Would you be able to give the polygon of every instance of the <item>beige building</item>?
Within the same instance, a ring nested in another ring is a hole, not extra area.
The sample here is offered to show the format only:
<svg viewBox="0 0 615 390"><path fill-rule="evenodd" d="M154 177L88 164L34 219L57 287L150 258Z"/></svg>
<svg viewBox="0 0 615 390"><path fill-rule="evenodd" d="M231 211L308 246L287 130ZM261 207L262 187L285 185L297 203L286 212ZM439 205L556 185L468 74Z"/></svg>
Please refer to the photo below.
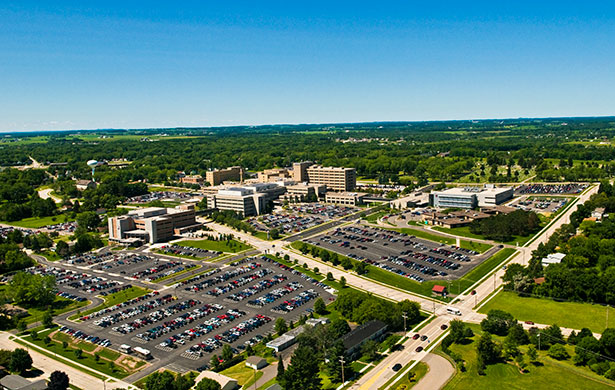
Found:
<svg viewBox="0 0 615 390"><path fill-rule="evenodd" d="M258 173L258 181L262 183L273 182L291 177L291 176L288 170L284 168L276 168L274 169L267 169L263 171Z"/></svg>
<svg viewBox="0 0 615 390"><path fill-rule="evenodd" d="M226 169L218 170L207 171L206 174L205 180L213 186L219 185L225 181L234 181L239 182L243 181L244 171L242 167L238 166L234 166Z"/></svg>
<svg viewBox="0 0 615 390"><path fill-rule="evenodd" d="M351 191L355 189L356 185L356 171L354 168L332 167L325 167L318 165L313 165L307 168L307 181L311 184L316 184L325 185L329 189L336 191Z"/></svg>
<svg viewBox="0 0 615 390"><path fill-rule="evenodd" d="M169 240L175 235L200 227L200 224L196 223L194 205L181 205L174 208L151 207L133 210L126 215L108 218L109 241L129 244L139 242L143 242L154 243Z"/></svg>
<svg viewBox="0 0 615 390"><path fill-rule="evenodd" d="M292 176L295 181L299 183L308 181L307 170L307 168L314 164L310 161L306 161L304 162L293 163L293 165Z"/></svg>
<svg viewBox="0 0 615 390"><path fill-rule="evenodd" d="M205 182L204 181L203 177L200 175L188 175L190 176L185 176L181 178L180 177L180 182L186 184L194 184L201 185Z"/></svg>
<svg viewBox="0 0 615 390"><path fill-rule="evenodd" d="M364 202L365 193L343 192L327 192L325 196L325 202L330 203L342 205L347 205L351 206L363 204Z"/></svg>
<svg viewBox="0 0 615 390"><path fill-rule="evenodd" d="M326 188L324 185L312 184L295 184L297 185L286 186L286 194L282 195L282 199L292 202L302 202L311 197L316 197L314 198L320 199L324 196L326 192Z"/></svg>

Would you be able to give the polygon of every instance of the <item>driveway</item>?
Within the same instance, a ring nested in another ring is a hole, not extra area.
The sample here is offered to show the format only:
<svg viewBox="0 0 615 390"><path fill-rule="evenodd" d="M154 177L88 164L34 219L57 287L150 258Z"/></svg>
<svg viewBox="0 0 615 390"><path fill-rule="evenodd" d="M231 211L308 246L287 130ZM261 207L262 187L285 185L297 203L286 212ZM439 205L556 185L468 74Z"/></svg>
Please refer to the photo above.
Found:
<svg viewBox="0 0 615 390"><path fill-rule="evenodd" d="M455 373L455 369L449 361L440 355L429 353L423 360L424 363L428 365L428 371L424 377L412 388L415 390L434 390L442 388Z"/></svg>

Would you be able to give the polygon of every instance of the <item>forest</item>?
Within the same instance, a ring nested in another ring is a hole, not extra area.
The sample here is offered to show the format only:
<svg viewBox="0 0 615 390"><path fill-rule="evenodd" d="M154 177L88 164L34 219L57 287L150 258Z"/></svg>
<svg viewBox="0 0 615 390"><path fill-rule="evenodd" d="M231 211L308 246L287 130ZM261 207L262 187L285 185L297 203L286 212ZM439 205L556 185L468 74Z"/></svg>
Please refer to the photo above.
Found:
<svg viewBox="0 0 615 390"><path fill-rule="evenodd" d="M120 172L124 183L141 180L154 183L175 182L179 172L202 174L209 169L240 165L252 172L268 168L289 166L296 161L311 160L325 165L355 167L359 176L405 184L429 181L454 181L462 178L469 181L510 182L532 172L539 180L552 181L595 180L608 177L615 173L615 149L609 145L615 133L615 120L611 118L563 118L559 119L526 119L495 121L464 121L243 127L229 128L126 130L86 132L54 132L41 142L0 142L0 166L29 164L29 156L42 163L67 163L47 169L50 174L65 177L90 178L90 171L85 162L91 159L102 161L120 160L130 162L129 166L118 170L112 165L97 167L96 180L112 172ZM33 133L26 136L19 134L19 141L42 135Z"/></svg>

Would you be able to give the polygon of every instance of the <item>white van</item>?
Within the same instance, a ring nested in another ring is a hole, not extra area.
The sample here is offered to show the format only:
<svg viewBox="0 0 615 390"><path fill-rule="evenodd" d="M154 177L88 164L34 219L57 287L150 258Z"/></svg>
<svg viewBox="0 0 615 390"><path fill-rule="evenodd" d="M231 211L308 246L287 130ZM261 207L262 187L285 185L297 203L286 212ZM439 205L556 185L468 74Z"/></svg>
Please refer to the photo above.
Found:
<svg viewBox="0 0 615 390"><path fill-rule="evenodd" d="M461 311L459 309L451 307L447 307L446 309L448 314L450 314L460 316L462 315Z"/></svg>

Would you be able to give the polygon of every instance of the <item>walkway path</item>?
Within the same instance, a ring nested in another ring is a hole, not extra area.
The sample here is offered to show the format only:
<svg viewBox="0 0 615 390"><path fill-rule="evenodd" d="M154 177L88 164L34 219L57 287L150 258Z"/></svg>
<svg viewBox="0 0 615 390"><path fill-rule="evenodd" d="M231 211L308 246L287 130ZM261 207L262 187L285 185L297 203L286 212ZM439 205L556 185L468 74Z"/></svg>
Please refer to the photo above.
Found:
<svg viewBox="0 0 615 390"><path fill-rule="evenodd" d="M455 369L451 363L448 360L441 356L436 354L430 353L422 361L427 364L429 369L427 373L413 388L415 390L432 390L441 389L455 373Z"/></svg>

